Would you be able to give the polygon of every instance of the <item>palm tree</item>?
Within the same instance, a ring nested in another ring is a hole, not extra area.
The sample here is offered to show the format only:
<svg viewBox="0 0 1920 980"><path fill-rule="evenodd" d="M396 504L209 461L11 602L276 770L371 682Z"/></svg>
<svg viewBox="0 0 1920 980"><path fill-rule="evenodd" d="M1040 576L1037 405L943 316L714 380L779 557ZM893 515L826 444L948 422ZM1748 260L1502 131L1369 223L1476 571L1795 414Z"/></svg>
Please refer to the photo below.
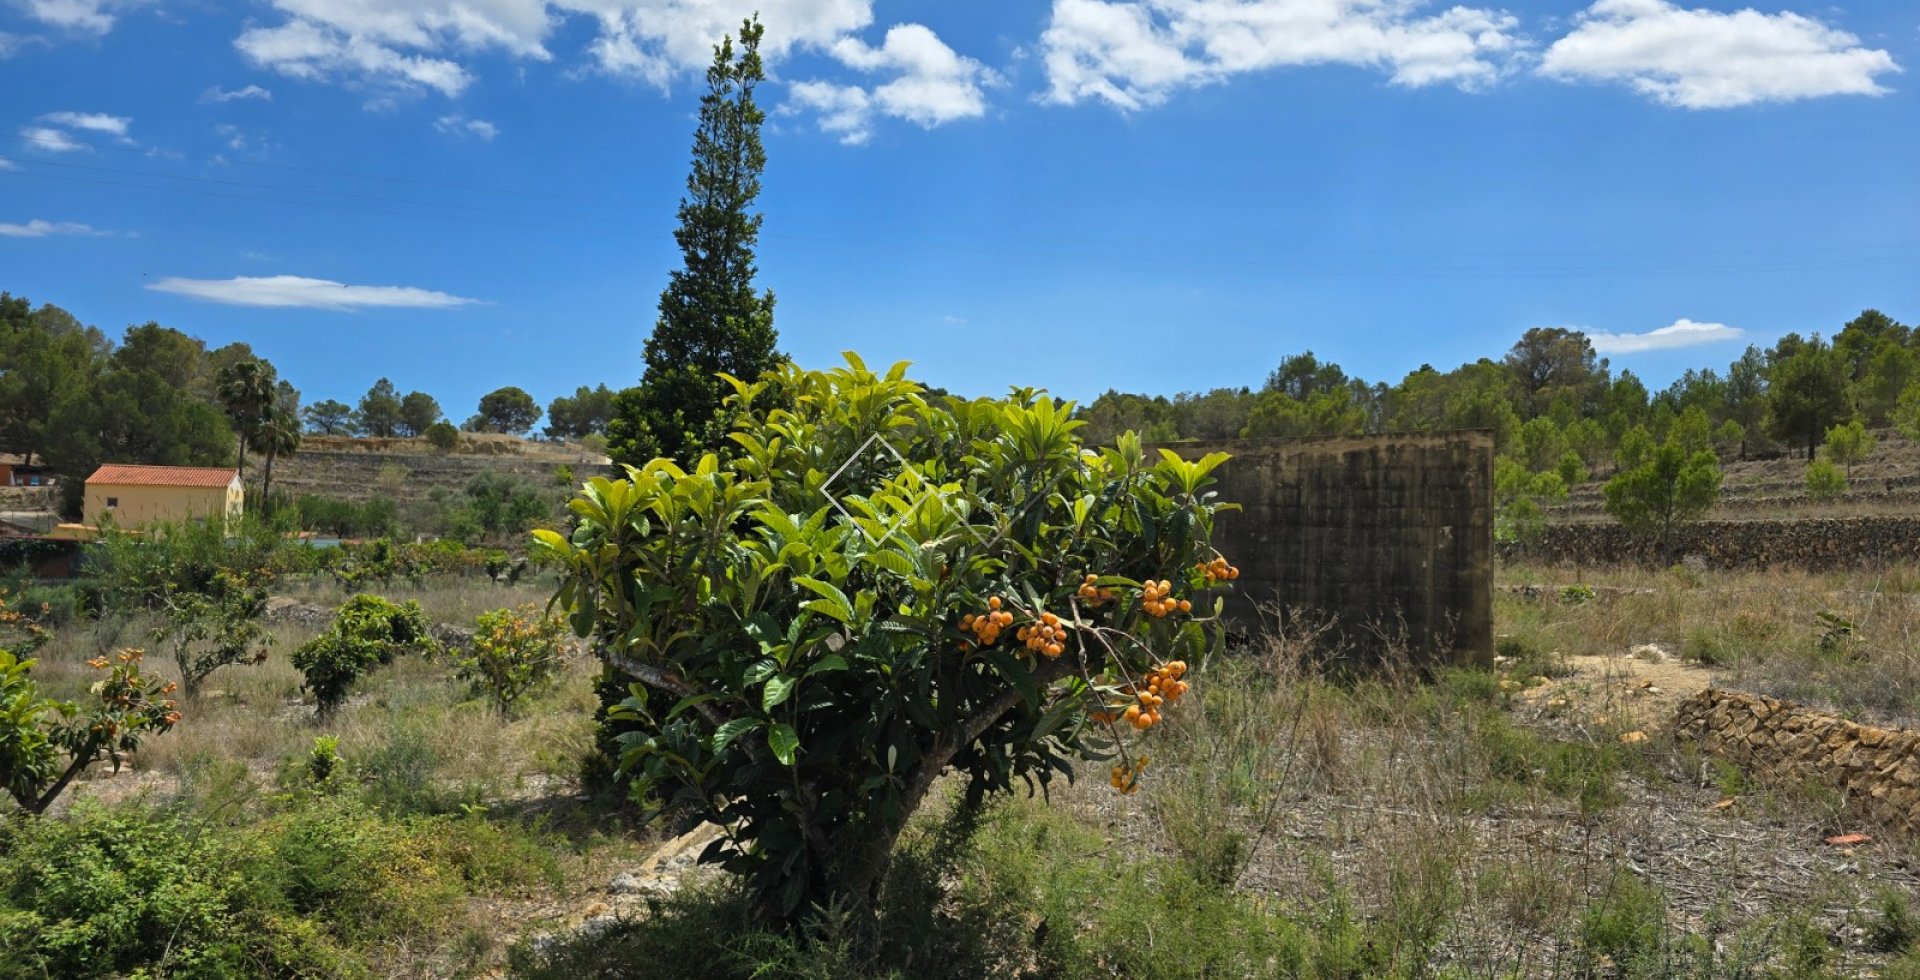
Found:
<svg viewBox="0 0 1920 980"><path fill-rule="evenodd" d="M217 378L217 394L224 406L238 436L238 468L243 474L249 442L254 441L269 410L275 403L277 373L270 364L257 358L248 358L223 367Z"/></svg>
<svg viewBox="0 0 1920 980"><path fill-rule="evenodd" d="M292 455L296 453L302 441L301 427L297 415L278 405L270 405L257 429L256 438L257 447L265 453L265 462L262 495L263 514L270 515L272 507L271 485L274 462L279 455Z"/></svg>

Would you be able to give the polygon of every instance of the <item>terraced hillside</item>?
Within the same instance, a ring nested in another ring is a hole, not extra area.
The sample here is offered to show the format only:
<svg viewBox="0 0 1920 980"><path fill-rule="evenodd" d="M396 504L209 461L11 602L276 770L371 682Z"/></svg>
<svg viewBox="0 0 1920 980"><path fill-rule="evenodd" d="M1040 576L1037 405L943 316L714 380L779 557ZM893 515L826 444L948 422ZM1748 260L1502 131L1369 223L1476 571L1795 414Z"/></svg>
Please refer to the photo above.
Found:
<svg viewBox="0 0 1920 980"><path fill-rule="evenodd" d="M574 479L583 479L611 466L606 456L588 452L577 445L535 442L504 436L463 434L461 447L453 453L438 453L422 439L365 439L319 436L308 437L298 454L275 462L274 487L294 496L313 494L358 502L379 497L403 499L428 495L435 489L460 490L475 474L502 473L540 482L555 481L568 469ZM257 479L257 470L249 468L249 481Z"/></svg>
<svg viewBox="0 0 1920 980"><path fill-rule="evenodd" d="M1879 446L1865 462L1854 466L1847 494L1835 502L1816 502L1806 495L1804 477L1806 462L1804 451L1786 453L1764 459L1735 460L1723 462L1724 480L1721 500L1707 518L1727 520L1805 516L1843 516L1920 513L1920 445L1889 428L1874 431ZM1611 474L1602 468L1591 481L1573 488L1566 501L1546 508L1549 520L1557 523L1606 519L1601 488Z"/></svg>

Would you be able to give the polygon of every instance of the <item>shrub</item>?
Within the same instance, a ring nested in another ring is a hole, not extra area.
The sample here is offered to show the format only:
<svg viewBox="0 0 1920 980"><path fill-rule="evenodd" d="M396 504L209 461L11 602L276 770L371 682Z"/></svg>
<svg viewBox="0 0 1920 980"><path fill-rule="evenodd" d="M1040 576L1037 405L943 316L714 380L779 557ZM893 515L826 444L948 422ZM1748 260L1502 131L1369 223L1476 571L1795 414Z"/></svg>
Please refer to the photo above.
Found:
<svg viewBox="0 0 1920 980"><path fill-rule="evenodd" d="M340 606L329 629L300 647L293 655L292 664L305 675L304 689L315 699L318 717L329 718L343 702L353 682L375 667L388 663L398 654L414 650L429 652L437 649L422 611L416 602L397 604L378 595L358 594Z"/></svg>
<svg viewBox="0 0 1920 980"><path fill-rule="evenodd" d="M391 974L368 959L437 935L474 885L518 885L553 879L554 869L527 838L479 820L441 817L390 818L347 796L300 794L243 834L218 834L187 814L135 805L108 808L84 802L66 819L17 822L0 826L0 950L0 980L108 976L249 978L267 976L371 977ZM480 971L450 964L459 976Z"/></svg>
<svg viewBox="0 0 1920 980"><path fill-rule="evenodd" d="M567 628L563 623L546 615L538 606L528 606L518 610L502 609L480 614L471 643L454 658L458 675L471 683L476 693L489 698L504 715L521 696L549 681L562 663L562 646Z"/></svg>
<svg viewBox="0 0 1920 980"><path fill-rule="evenodd" d="M1597 598L1597 592L1589 586L1574 583L1563 588L1560 595L1560 600L1564 605L1578 606L1591 602Z"/></svg>
<svg viewBox="0 0 1920 980"><path fill-rule="evenodd" d="M442 453L449 453L458 447L460 436L457 428L443 419L432 424L424 432L425 438L434 449Z"/></svg>
<svg viewBox="0 0 1920 980"><path fill-rule="evenodd" d="M118 771L124 754L135 750L147 734L168 731L181 717L169 695L175 686L141 675L142 651L124 650L112 661L97 657L88 665L107 674L91 688L85 705L43 698L29 673L37 661L19 659L12 653L0 648L0 780L19 807L31 813L41 813L82 771L106 760Z"/></svg>
<svg viewBox="0 0 1920 980"><path fill-rule="evenodd" d="M21 608L24 604L20 599L14 598L5 589L0 589L0 648L19 654L30 653L42 646L52 635L50 630Z"/></svg>
<svg viewBox="0 0 1920 980"><path fill-rule="evenodd" d="M1820 502L1830 502L1844 495L1848 488L1848 480L1842 470L1830 459L1823 457L1808 463L1805 472L1805 484L1808 495Z"/></svg>
<svg viewBox="0 0 1920 980"><path fill-rule="evenodd" d="M170 643L187 697L196 697L205 679L215 670L229 665L262 663L266 660L268 635L259 618L265 609L266 592L220 571L204 591L168 591L162 598L167 621L153 633L156 639Z"/></svg>
<svg viewBox="0 0 1920 980"><path fill-rule="evenodd" d="M963 772L970 797L1048 782L1078 759L1111 760L1114 788L1133 792L1145 762L1137 741L1187 688L1185 659L1204 659L1221 641L1211 589L1238 575L1208 544L1218 503L1205 488L1223 453L1193 463L1166 451L1150 460L1133 434L1096 453L1081 449L1071 407L1030 389L1002 401L948 398L937 408L899 364L882 377L848 354L849 367L823 373L785 367L754 384L733 381L734 459L705 455L689 469L659 458L617 480L592 479L573 501L574 533L535 531L539 547L565 574L557 599L615 677L634 682L615 715L635 728L620 736L621 764L651 801L684 804L733 835L710 856L745 878L763 916L788 920L802 907L867 907L902 827L943 772Z"/></svg>

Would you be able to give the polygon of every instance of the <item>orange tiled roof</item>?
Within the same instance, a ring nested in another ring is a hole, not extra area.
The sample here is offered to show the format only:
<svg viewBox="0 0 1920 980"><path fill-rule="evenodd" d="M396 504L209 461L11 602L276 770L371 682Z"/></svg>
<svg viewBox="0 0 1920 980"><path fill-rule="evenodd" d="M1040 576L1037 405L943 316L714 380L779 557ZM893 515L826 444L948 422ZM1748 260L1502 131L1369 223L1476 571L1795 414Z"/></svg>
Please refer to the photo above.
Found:
<svg viewBox="0 0 1920 980"><path fill-rule="evenodd" d="M151 465L105 464L94 472L86 482L91 485L193 487L222 488L228 486L238 474L234 468L158 466Z"/></svg>

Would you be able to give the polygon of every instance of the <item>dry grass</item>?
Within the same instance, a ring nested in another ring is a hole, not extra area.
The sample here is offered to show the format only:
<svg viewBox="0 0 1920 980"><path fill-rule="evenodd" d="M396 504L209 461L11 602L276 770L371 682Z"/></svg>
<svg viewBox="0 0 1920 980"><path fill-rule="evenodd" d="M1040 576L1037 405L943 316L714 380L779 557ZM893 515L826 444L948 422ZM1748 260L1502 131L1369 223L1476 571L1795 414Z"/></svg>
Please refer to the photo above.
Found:
<svg viewBox="0 0 1920 980"><path fill-rule="evenodd" d="M1781 569L1753 572L1623 569L1516 568L1501 569L1502 588L1496 593L1496 620L1503 642L1518 650L1557 651L1570 655L1622 655L1635 645L1653 643L1680 657L1714 668L1728 682L1749 690L1809 703L1844 715L1906 726L1920 722L1920 572L1912 569L1817 573ZM1561 597L1570 585L1594 588L1592 601L1570 602ZM1532 596L1513 590L1523 584L1536 587Z"/></svg>
<svg viewBox="0 0 1920 980"><path fill-rule="evenodd" d="M1577 700L1568 711L1529 714L1530 701L1503 691L1493 673L1455 672L1428 684L1393 679L1334 685L1292 667L1289 655L1215 662L1196 682L1197 699L1181 705L1156 753L1149 786L1135 797L1116 797L1094 778L1055 795L1054 802L1111 839L1114 852L1155 854L1196 878L1235 890L1289 921L1314 924L1326 944L1311 975L1622 976L1847 976L1887 964L1855 931L1871 918L1877 888L1893 882L1908 897L1916 888L1905 846L1881 845L1840 860L1820 834L1848 819L1830 795L1752 792L1730 807L1715 808L1733 777L1659 733L1644 743L1623 744L1620 715Z"/></svg>
<svg viewBox="0 0 1920 980"><path fill-rule="evenodd" d="M1013 802L989 820L985 843L954 863L928 920L1014 922L1051 938L1043 948L992 951L995 975L1130 976L1195 976L1151 958L1173 940L1134 934L1138 922L1182 929L1181 947L1207 962L1242 962L1246 933L1205 931L1206 916L1225 914L1272 945L1271 971L1226 969L1227 976L1834 977L1914 969L1898 945L1879 941L1915 893L1911 848L1886 839L1844 855L1820 843L1827 832L1856 829L1833 794L1802 787L1763 788L1651 727L1646 742L1622 742L1630 717L1601 681L1571 676L1553 686L1557 707L1524 688L1531 676L1564 674L1559 658L1616 653L1648 641L1713 664L1735 682L1781 693L1815 690L1845 710L1890 715L1920 684L1907 639L1920 622L1920 573L1875 576L1505 569L1496 609L1505 673L1457 670L1423 681L1406 672L1336 683L1313 673L1318 637L1302 631L1196 669L1193 690L1143 748L1154 757L1141 793L1118 797L1098 777L1055 786L1050 801ZM540 838L565 861L562 889L483 896L441 945L482 944L472 962L497 963L501 938L579 917L614 870L639 856L650 840L583 810L572 778L591 741L592 665L581 661L510 719L494 715L439 663L406 657L366 678L331 725L317 727L286 657L313 629L280 625L268 663L219 671L178 730L147 743L129 776L88 781L77 794L116 798L136 793L204 801L272 793L300 780L316 735L334 735L365 799L388 813L482 813L485 820L559 829ZM387 592L420 601L435 618L464 623L483 609L544 599L539 583L504 589L476 579ZM58 693L77 694L87 659L115 638L90 623L65 631L42 652L41 678ZM397 976L434 975L449 959L439 950L390 959ZM1822 645L1821 610L1858 624L1852 635ZM139 638L153 624L134 618L119 639ZM338 602L337 589L316 586L307 601ZM1562 597L1568 585L1592 586L1593 598ZM474 936L494 924L490 948ZM1529 596L1504 586L1539 584Z"/></svg>
<svg viewBox="0 0 1920 980"><path fill-rule="evenodd" d="M212 765L238 767L266 786L284 770L301 765L318 735L337 736L342 756L382 770L375 778L392 782L421 781L409 803L431 807L571 793L580 762L591 745L594 665L578 656L567 662L557 682L504 719L453 677L449 664L406 656L364 678L336 717L321 727L301 689L303 676L289 664L292 652L318 632L312 625L278 624L271 629L272 644L265 664L223 667L210 676L199 698L182 702L183 723L167 735L147 740L124 775L82 783L73 796L85 797L91 789L115 795L174 784L185 774ZM78 697L94 677L85 660L118 644L138 646L158 622L144 615L131 618L118 631L85 624L61 632L40 652L35 676L54 697ZM420 600L432 619L467 624L482 610L545 599L543 586L501 587L476 579L390 590L393 598ZM149 645L147 671L156 676L177 680L178 671L163 649ZM325 602L339 601L337 588L313 598Z"/></svg>

